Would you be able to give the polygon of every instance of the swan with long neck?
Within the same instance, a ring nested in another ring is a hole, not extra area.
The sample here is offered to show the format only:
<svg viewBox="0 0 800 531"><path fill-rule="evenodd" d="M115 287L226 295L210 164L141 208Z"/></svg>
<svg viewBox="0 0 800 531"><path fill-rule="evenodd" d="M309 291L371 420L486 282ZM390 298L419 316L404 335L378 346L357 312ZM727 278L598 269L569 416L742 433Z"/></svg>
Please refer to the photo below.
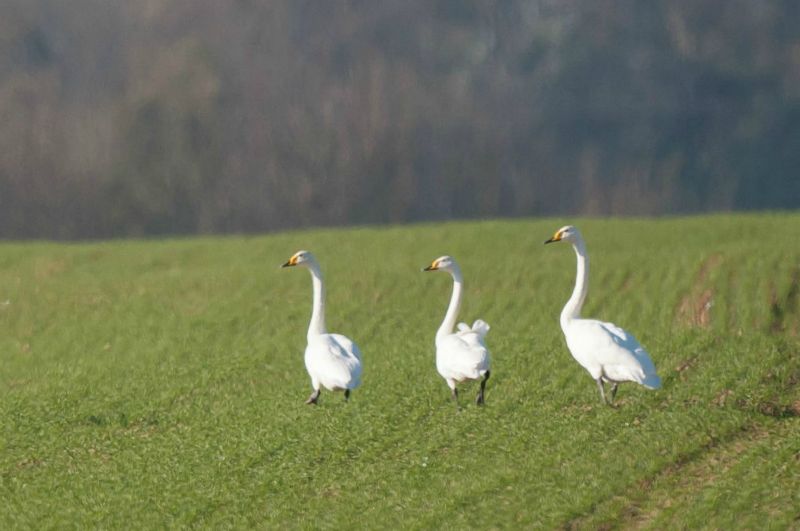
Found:
<svg viewBox="0 0 800 531"><path fill-rule="evenodd" d="M304 358L306 367L311 380L313 391L307 400L306 404L317 404L322 387L332 391L344 391L345 401L349 398L351 391L359 386L362 369L360 350L352 340L340 334L332 334L327 332L325 324L325 293L321 270L319 264L313 255L307 251L297 251L282 267L300 266L308 269L312 278L313 299L312 312L307 334L307 345Z"/></svg>
<svg viewBox="0 0 800 531"><path fill-rule="evenodd" d="M561 241L570 242L577 257L577 267L575 287L560 315L560 324L570 351L575 360L588 371L597 384L603 402L611 404L615 397L619 383L630 381L638 383L649 389L658 389L662 385L654 365L648 354L633 336L624 330L609 322L581 318L580 313L588 291L589 262L585 243L579 231L575 227L567 225L559 229L545 244ZM604 386L606 382L612 383L610 400L606 399Z"/></svg>
<svg viewBox="0 0 800 531"><path fill-rule="evenodd" d="M422 271L442 271L449 272L453 279L453 290L444 319L435 336L437 370L444 379L451 390L451 395L454 400L458 399L457 383L467 380L481 380L479 392L475 400L478 405L484 404L486 383L490 376L490 357L484 339L490 328L488 324L480 319L475 321L471 327L462 322L458 324L458 333L453 331L461 304L463 289L463 279L459 266L451 256L441 256Z"/></svg>

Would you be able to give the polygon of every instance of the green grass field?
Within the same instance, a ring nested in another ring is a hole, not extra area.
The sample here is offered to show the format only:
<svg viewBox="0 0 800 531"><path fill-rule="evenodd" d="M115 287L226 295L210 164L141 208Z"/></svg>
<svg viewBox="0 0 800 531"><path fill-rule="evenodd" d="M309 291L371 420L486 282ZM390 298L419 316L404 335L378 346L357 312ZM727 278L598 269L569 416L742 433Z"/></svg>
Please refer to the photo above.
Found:
<svg viewBox="0 0 800 531"><path fill-rule="evenodd" d="M262 237L230 237L78 244L10 243L0 244L0 528L160 528L164 527L417 528L797 528L800 521L800 214L761 214L661 219L574 219L497 221L292 232ZM583 315L613 321L635 334L651 354L665 385L655 392L630 384L621 386L616 408L601 406L594 382L567 352L557 318L574 284L575 256L567 244L545 246L541 243L566 222L577 224L586 238L591 259L590 293ZM435 368L433 340L453 287L447 274L422 274L419 269L443 253L459 260L467 282L461 320L485 319L492 327L487 339L494 361L484 409L473 405L477 384L461 386L461 408L457 410ZM326 273L328 329L353 337L364 353L364 381L347 404L340 395L323 392L318 408L303 403L311 390L302 360L312 295L308 272L278 268L295 250L313 250Z"/></svg>

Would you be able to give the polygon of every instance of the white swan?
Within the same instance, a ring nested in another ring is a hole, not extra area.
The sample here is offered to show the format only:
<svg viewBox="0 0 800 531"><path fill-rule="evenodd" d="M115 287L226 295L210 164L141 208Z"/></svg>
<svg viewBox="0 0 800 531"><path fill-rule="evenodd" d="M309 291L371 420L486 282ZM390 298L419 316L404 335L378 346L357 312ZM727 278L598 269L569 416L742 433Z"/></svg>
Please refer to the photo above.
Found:
<svg viewBox="0 0 800 531"><path fill-rule="evenodd" d="M294 254L282 267L302 266L308 268L312 276L313 296L313 308L307 336L308 343L304 353L305 364L314 390L305 403L316 404L319 398L321 386L331 391L344 391L345 400L349 399L350 391L359 387L362 369L360 350L352 340L340 334L326 333L324 311L324 288L319 264L310 252L301 250Z"/></svg>
<svg viewBox="0 0 800 531"><path fill-rule="evenodd" d="M436 364L438 372L446 381L451 390L453 399L457 401L458 397L456 383L468 380L475 380L482 378L476 403L480 405L484 404L484 395L486 383L490 376L490 356L483 339L491 327L480 319L475 321L471 328L463 322L458 324L459 332L453 333L453 329L461 303L463 280L459 266L454 259L448 256L441 256L422 271L448 271L453 278L454 284L452 296L444 319L436 334Z"/></svg>
<svg viewBox="0 0 800 531"><path fill-rule="evenodd" d="M571 243L577 256L577 268L576 283L572 294L561 313L560 322L568 347L576 361L588 371L597 384L603 402L610 404L614 400L619 382L632 381L651 389L658 389L661 385L661 381L648 354L633 336L612 323L580 318L580 312L588 290L588 257L584 240L578 230L572 226L563 226L545 244L562 241ZM604 381L613 383L610 402L605 399Z"/></svg>

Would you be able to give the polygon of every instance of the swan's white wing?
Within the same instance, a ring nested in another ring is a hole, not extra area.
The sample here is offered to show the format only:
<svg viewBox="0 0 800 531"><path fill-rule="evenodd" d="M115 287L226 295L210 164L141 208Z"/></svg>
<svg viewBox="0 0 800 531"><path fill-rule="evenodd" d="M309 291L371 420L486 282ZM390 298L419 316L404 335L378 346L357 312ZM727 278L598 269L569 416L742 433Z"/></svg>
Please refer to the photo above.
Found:
<svg viewBox="0 0 800 531"><path fill-rule="evenodd" d="M471 330L467 332L460 332L443 337L437 344L436 362L439 373L446 379L461 381L468 379L479 379L490 367L490 359L488 350L483 342L482 337L479 333Z"/></svg>
<svg viewBox="0 0 800 531"><path fill-rule="evenodd" d="M338 351L344 356L343 361L349 372L350 377L349 384L347 388L354 389L360 385L362 366L361 353L359 347L350 339L340 334L328 334L342 349Z"/></svg>
<svg viewBox="0 0 800 531"><path fill-rule="evenodd" d="M356 344L346 336L339 334L326 334L333 340L343 349L343 353L348 356L352 356L356 358L360 361L361 359L361 354L360 350Z"/></svg>
<svg viewBox="0 0 800 531"><path fill-rule="evenodd" d="M596 378L601 374L614 381L634 381L651 388L660 388L660 379L648 354L633 336L614 324L595 320L581 319L573 321L567 333L567 343L574 357Z"/></svg>
<svg viewBox="0 0 800 531"><path fill-rule="evenodd" d="M606 329L611 336L614 342L621 348L631 353L638 363L644 375L644 379L639 381L642 385L653 389L657 389L661 387L661 383L660 378L657 374L655 366L647 352L636 339L635 337L623 329L609 322L601 322L600 324Z"/></svg>
<svg viewBox="0 0 800 531"><path fill-rule="evenodd" d="M458 324L459 331L454 334L463 340L469 345L479 345L485 348L483 341L484 338L490 329L490 326L484 321L479 319L475 321L471 327L462 322Z"/></svg>
<svg viewBox="0 0 800 531"><path fill-rule="evenodd" d="M486 336L490 329L490 325L484 321L480 319L474 321L472 326L472 330L478 333L482 337Z"/></svg>
<svg viewBox="0 0 800 531"><path fill-rule="evenodd" d="M354 389L359 386L362 368L360 351L355 343L345 336L338 334L322 334L309 343L306 349L305 360L307 369L310 375L326 388L332 390Z"/></svg>

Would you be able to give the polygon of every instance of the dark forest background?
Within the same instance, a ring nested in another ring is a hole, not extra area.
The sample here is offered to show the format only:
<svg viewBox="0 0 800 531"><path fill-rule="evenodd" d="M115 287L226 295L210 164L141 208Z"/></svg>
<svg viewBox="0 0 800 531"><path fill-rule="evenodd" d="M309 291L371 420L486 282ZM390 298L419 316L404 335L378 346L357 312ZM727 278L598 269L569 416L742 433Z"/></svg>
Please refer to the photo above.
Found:
<svg viewBox="0 0 800 531"><path fill-rule="evenodd" d="M650 215L718 210L800 208L800 3L796 0L349 0L0 0L0 237L72 239L143 235L267 231L292 227L482 217L579 214Z"/></svg>

